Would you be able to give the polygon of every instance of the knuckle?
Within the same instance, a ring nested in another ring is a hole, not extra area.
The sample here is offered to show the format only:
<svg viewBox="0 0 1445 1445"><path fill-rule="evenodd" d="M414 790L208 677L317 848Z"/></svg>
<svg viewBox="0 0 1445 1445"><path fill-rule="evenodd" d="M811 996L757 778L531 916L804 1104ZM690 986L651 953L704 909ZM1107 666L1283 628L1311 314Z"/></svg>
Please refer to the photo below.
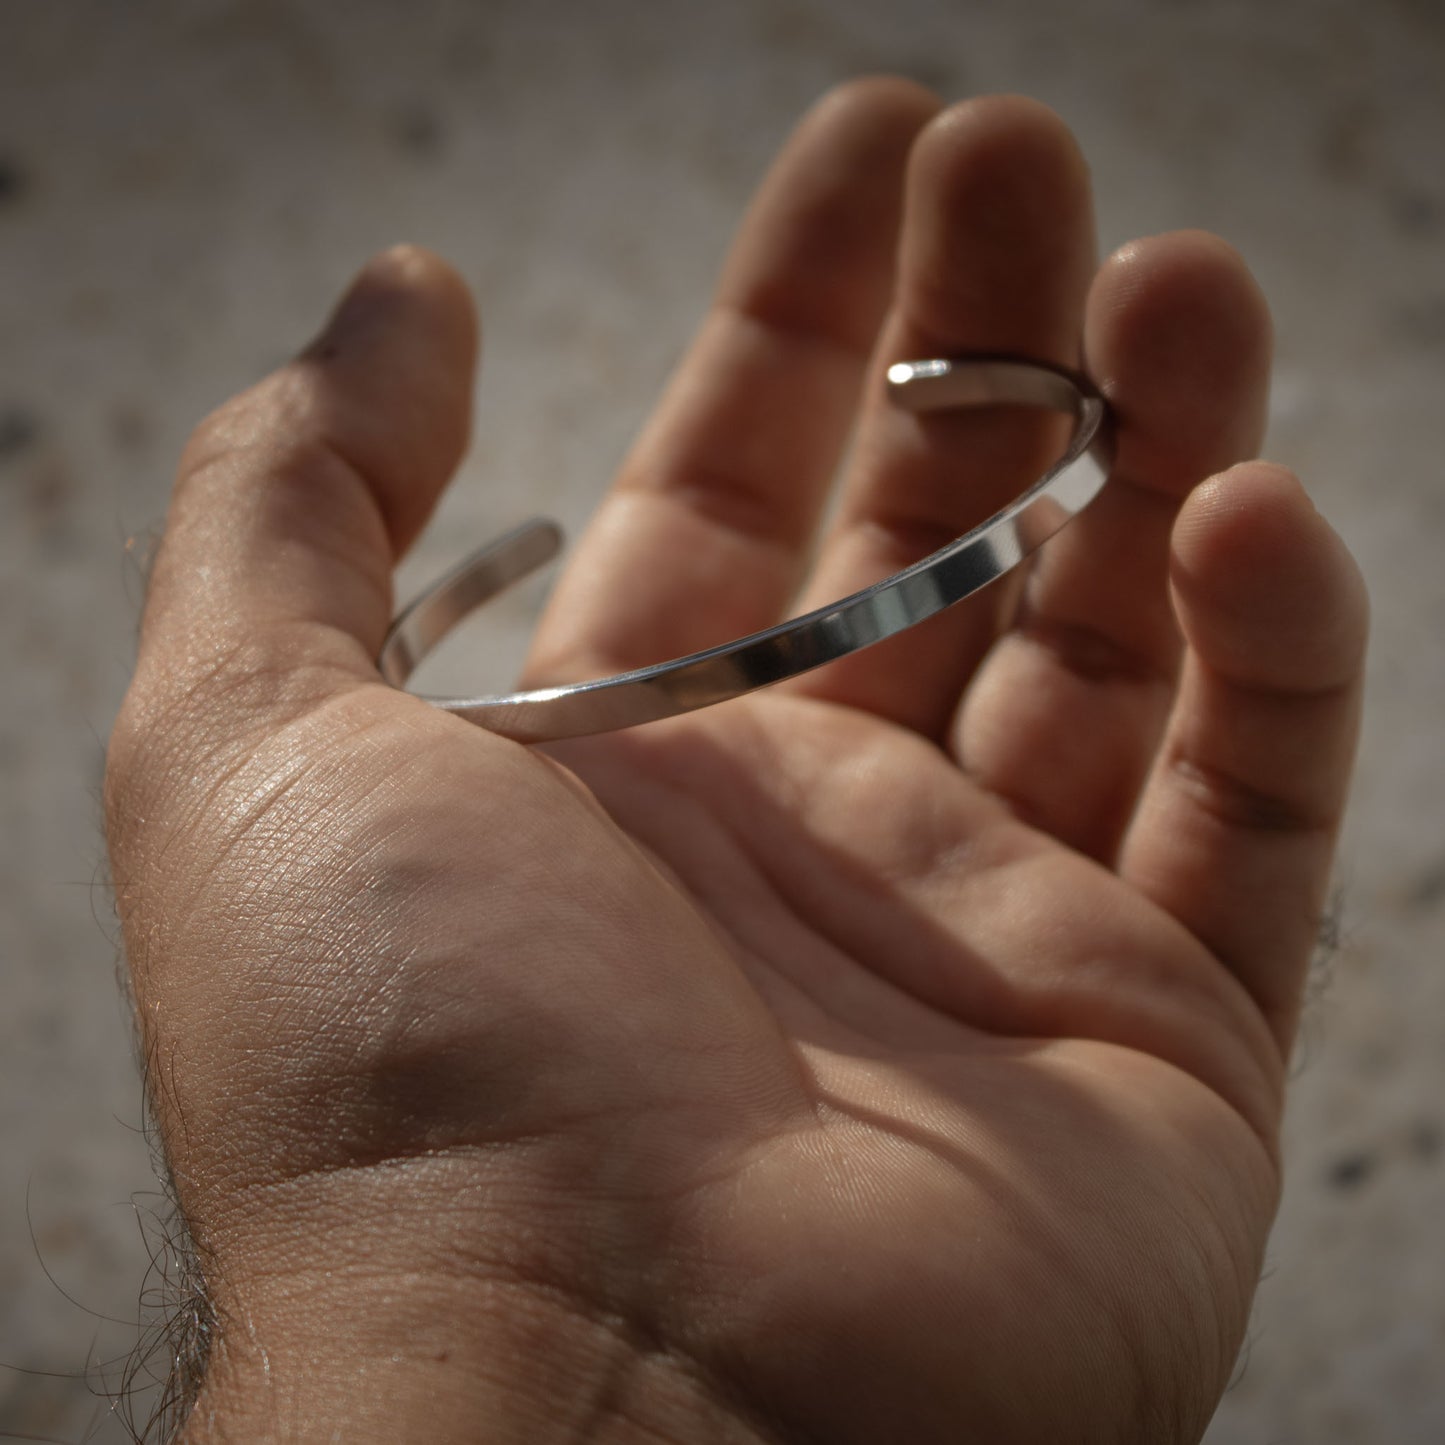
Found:
<svg viewBox="0 0 1445 1445"><path fill-rule="evenodd" d="M1105 684L1173 686L1173 669L1161 657L1151 654L1136 642L1122 639L1103 627L1069 621L1038 610L1024 610L1014 625L1019 635L1045 652L1067 671L1087 682Z"/></svg>
<svg viewBox="0 0 1445 1445"><path fill-rule="evenodd" d="M223 402L207 414L193 430L183 451L179 469L181 478L207 470L218 459L227 455L248 450L286 433L287 412L291 410L292 399L285 372L277 372Z"/></svg>
<svg viewBox="0 0 1445 1445"><path fill-rule="evenodd" d="M1195 756L1181 754L1173 759L1172 766L1175 775L1203 812L1227 827L1251 833L1290 834L1326 833L1334 828L1335 819L1307 806L1303 801L1286 796L1279 788L1261 787L1230 770L1213 765Z"/></svg>

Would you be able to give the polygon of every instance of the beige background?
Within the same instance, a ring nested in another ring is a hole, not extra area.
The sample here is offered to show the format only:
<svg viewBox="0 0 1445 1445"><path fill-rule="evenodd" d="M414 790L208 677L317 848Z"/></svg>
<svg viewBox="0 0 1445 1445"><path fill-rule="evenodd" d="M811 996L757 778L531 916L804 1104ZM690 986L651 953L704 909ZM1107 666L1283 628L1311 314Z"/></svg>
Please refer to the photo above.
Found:
<svg viewBox="0 0 1445 1445"><path fill-rule="evenodd" d="M695 318L740 203L797 111L832 81L864 70L899 69L951 94L1018 88L1052 102L1076 128L1095 168L1103 244L1185 224L1213 227L1242 247L1275 304L1281 341L1269 453L1302 471L1365 565L1377 603L1370 706L1357 798L1341 864L1344 945L1318 979L1288 1127L1289 1183L1244 1367L1209 1436L1211 1443L1445 1441L1445 819L1441 420L1445 359L1445 10L1438 0L1038 1L1010 6L906 0L742 0L726 5L456 3L0 0L0 787L0 1362L0 1431L65 1440L125 1438L92 1391L116 1382L144 1285L149 1178L135 1080L113 978L115 949L96 826L103 740L126 679L139 577L130 540L160 519L174 457L195 418L302 342L350 271L381 244L414 238L451 255L479 290L489 331L476 449L406 574L414 584L476 540L533 511L583 519ZM473 640L500 679L526 625L525 600L499 606Z"/></svg>

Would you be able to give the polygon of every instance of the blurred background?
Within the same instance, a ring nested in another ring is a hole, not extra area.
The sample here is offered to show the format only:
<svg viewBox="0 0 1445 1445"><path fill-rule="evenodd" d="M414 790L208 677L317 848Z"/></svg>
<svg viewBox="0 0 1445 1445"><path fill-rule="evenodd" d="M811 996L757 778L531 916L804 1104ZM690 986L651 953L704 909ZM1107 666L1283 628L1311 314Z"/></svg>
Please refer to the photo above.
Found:
<svg viewBox="0 0 1445 1445"><path fill-rule="evenodd" d="M1095 170L1102 247L1182 225L1214 228L1243 250L1275 307L1280 345L1268 454L1300 470L1367 570L1376 609L1370 704L1355 802L1340 862L1340 946L1317 974L1287 1127L1288 1186L1244 1361L1208 1438L1212 1445L1445 1441L1445 584L1439 444L1445 359L1445 7L1436 0L1040 0L1012 6L908 0L734 0L729 5L245 0L0 0L0 1066L0 1436L76 1441L128 1439L106 1396L122 1378L162 1238L116 973L117 950L97 825L104 739L127 680L146 541L160 522L175 456L197 418L303 343L351 272L376 248L406 238L445 252L476 286L488 331L475 449L401 580L404 593L481 539L536 511L581 524L695 321L743 200L798 113L832 82L866 71L897 70L952 96L1016 89L1048 101L1073 125ZM503 682L536 599L524 595L490 609L465 668Z"/></svg>

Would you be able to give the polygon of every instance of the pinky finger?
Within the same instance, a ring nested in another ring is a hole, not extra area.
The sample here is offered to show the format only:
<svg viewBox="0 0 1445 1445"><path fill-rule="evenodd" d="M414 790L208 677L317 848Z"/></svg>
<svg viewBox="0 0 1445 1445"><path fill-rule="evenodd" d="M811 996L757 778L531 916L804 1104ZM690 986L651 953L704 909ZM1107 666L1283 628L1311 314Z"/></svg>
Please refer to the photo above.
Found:
<svg viewBox="0 0 1445 1445"><path fill-rule="evenodd" d="M1304 977L1320 925L1338 827L1346 798L1359 721L1368 604L1360 574L1338 537L1317 513L1291 473L1253 462L1232 469L1195 489L1174 525L1171 580L1174 604L1188 650L1177 699L1158 759L1125 842L1119 872L1191 930L1250 991L1286 1052L1294 1035Z"/></svg>

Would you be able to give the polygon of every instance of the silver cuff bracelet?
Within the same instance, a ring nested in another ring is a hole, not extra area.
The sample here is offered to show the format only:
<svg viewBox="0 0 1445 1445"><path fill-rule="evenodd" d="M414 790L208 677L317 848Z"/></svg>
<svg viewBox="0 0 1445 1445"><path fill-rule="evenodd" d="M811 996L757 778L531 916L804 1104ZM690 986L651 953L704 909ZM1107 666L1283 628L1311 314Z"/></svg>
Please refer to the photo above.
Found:
<svg viewBox="0 0 1445 1445"><path fill-rule="evenodd" d="M1050 470L995 515L928 557L840 601L720 646L605 678L505 695L426 700L504 737L534 743L625 728L702 708L793 677L901 632L979 590L1017 565L1094 498L1107 478L1113 455L1107 404L1087 379L1061 368L1007 357L967 356L898 363L888 369L888 393L894 405L917 412L1007 404L1037 407L1071 415L1075 424L1064 455ZM474 553L410 604L392 623L377 661L384 680L401 688L417 665L461 619L500 591L553 558L562 545L562 532L551 520L532 520Z"/></svg>

